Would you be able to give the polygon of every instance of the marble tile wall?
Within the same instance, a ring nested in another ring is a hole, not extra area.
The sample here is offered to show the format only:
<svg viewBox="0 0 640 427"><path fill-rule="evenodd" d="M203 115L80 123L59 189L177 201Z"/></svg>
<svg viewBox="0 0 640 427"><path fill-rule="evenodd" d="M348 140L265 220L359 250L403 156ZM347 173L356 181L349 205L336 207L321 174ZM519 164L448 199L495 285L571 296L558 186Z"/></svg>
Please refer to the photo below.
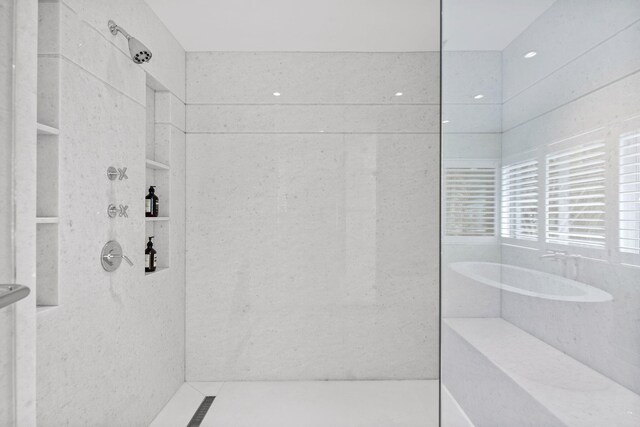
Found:
<svg viewBox="0 0 640 427"><path fill-rule="evenodd" d="M12 206L12 144L13 98L13 75L12 71L13 57L14 25L13 21L14 13L13 2L7 2L0 5L0 26L2 33L0 40L0 139L0 198L6 202L5 206ZM13 306L0 310L0 425L13 425L15 420L14 407L14 343L15 327ZM14 253L11 235L13 223L12 209L1 209L0 214L0 283L12 283L14 279L13 275Z"/></svg>
<svg viewBox="0 0 640 427"><path fill-rule="evenodd" d="M113 37L108 29L107 23L110 18L127 30L147 46L153 53L153 61L139 67L152 76L180 100L185 101L185 69L184 50L175 38L158 18L144 0L111 0L107 2L100 0L65 0L64 3L101 36L112 43L111 49L116 48L129 57L129 53L127 40L123 36ZM144 95L144 90L136 87L136 93ZM117 79L118 72L110 77ZM112 54L114 61L120 61ZM94 58L98 63L102 59ZM110 68L115 66L110 61Z"/></svg>
<svg viewBox="0 0 640 427"><path fill-rule="evenodd" d="M512 43L503 53L504 111L503 157L507 158L547 144L591 131L639 114L640 104L637 94L640 90L640 59L637 48L640 37L640 3L632 0L618 0L613 8L609 2L598 1L559 0ZM614 297L613 302L585 307L534 301L503 294L502 314L505 319L634 391L640 394L640 320L637 315L640 308L640 289L637 285L638 269L607 261L581 259L578 280L606 291ZM504 245L502 251L503 262L558 274L564 273L560 266L539 259L540 252ZM530 50L537 50L539 55L529 61L521 56ZM615 137L607 140L614 144Z"/></svg>
<svg viewBox="0 0 640 427"><path fill-rule="evenodd" d="M448 160L501 160L502 92L502 53L494 51L460 52L444 51L442 60L443 78L442 82L443 98L443 115L442 158L444 162ZM500 317L500 293L494 290L479 288L472 288L464 284L448 267L452 262L472 261L500 262L500 247L499 242L477 244L472 242L452 243L444 239L442 251L442 316L447 317ZM483 94L484 98L477 100L473 98L478 94Z"/></svg>
<svg viewBox="0 0 640 427"><path fill-rule="evenodd" d="M438 378L438 263L439 53L187 53L187 299L186 376L189 381L239 380L388 379Z"/></svg>
<svg viewBox="0 0 640 427"><path fill-rule="evenodd" d="M176 185L172 207L172 268L155 276L144 276L145 223L144 215L146 139L145 112L147 72L173 94L184 110L184 51L142 0L114 2L68 0L58 3L40 3L40 19L59 19L59 46L42 44L40 54L59 60L59 111L51 111L58 119L60 129L59 146L59 307L38 313L37 376L38 426L74 425L148 425L184 381L184 199L180 203L180 194L184 194L184 118L179 119L179 108L167 123L181 129L171 141L172 185ZM107 30L107 19L114 19L151 48L155 56L150 64L138 67L129 58L124 37L113 37ZM131 268L125 263L114 273L105 273L98 260L104 242L117 239L134 264ZM109 203L129 204L129 217L109 219L105 210ZM128 180L110 182L106 177L107 166L128 167Z"/></svg>
<svg viewBox="0 0 640 427"><path fill-rule="evenodd" d="M439 62L437 53L398 53L378 54L356 53L285 53L189 52L187 59L189 70L187 82L188 104L343 104L420 104L439 105ZM277 91L283 95L275 100L272 94ZM403 97L393 96L399 91L403 91Z"/></svg>
<svg viewBox="0 0 640 427"><path fill-rule="evenodd" d="M11 68L13 61L13 44L14 36L13 17L14 13L12 2L7 2L0 5L0 54L0 197L6 202L4 206L12 206L12 149L13 93L13 74ZM13 425L15 420L14 407L14 341L15 328L13 307L0 309L0 425ZM12 231L13 224L12 209L1 209L0 214L0 283L10 283L14 282L13 267L13 256Z"/></svg>
<svg viewBox="0 0 640 427"><path fill-rule="evenodd" d="M15 421L15 407L14 400L15 396L14 381L14 362L15 358L14 339L15 331L14 308L11 306L0 309L0 423L7 426L14 425Z"/></svg>
<svg viewBox="0 0 640 427"><path fill-rule="evenodd" d="M34 172L36 168L36 133L34 127L37 116L37 70L34 64L37 53L37 33L38 19L37 2L30 0L18 0L14 3L15 35L14 62L15 66L14 99L14 170L13 174L15 199L14 228L15 238L14 255L15 282L28 286L32 291L29 296L14 305L15 337L14 345L15 401L15 413L16 425L30 427L36 425L36 312L35 308L36 238L35 218L36 214L36 193Z"/></svg>

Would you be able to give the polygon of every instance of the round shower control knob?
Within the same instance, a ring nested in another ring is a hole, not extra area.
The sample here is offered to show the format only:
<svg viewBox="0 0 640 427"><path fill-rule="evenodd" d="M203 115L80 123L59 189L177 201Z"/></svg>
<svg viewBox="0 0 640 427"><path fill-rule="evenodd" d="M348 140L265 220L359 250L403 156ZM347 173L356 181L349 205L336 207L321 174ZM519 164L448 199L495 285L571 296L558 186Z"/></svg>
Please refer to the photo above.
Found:
<svg viewBox="0 0 640 427"><path fill-rule="evenodd" d="M112 272L118 269L123 259L131 266L133 266L132 262L123 252L121 245L116 241L113 240L106 243L103 248L101 254L101 263L104 270L108 272Z"/></svg>

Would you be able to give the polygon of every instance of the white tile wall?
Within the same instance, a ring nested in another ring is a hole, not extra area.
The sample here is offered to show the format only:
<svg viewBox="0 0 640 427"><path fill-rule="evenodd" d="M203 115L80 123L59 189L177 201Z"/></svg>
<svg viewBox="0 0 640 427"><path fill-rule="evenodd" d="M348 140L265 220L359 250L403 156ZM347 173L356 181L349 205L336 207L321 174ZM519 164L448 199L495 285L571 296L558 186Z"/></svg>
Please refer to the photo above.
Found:
<svg viewBox="0 0 640 427"><path fill-rule="evenodd" d="M187 90L188 104L270 104L274 103L295 104L383 104L392 103L437 105L439 101L439 56L438 52L396 53L280 53L276 55L263 52L246 53L226 52L196 52L187 54ZM273 92L279 92L282 96L275 98ZM403 92L401 98L394 95L399 92Z"/></svg>
<svg viewBox="0 0 640 427"><path fill-rule="evenodd" d="M143 1L111 2L90 1L80 2L68 1L61 4L59 178L60 197L59 210L59 307L38 315L38 369L37 388L38 426L74 425L147 425L184 381L184 177L185 161L184 134L176 126L184 126L177 113L169 122L177 131L171 139L172 188L171 231L172 235L171 270L153 276L144 277L145 222L142 214L145 193L146 83L144 68L133 64L123 49L124 37L112 38L107 29L107 19L113 18L154 51L154 61L147 68L155 73L155 78L174 92L177 100L184 99L184 52ZM99 262L99 253L104 243L112 239L118 240L135 265L130 268L125 262L114 274L105 273ZM108 219L105 211L108 203L129 204L129 218ZM106 177L107 166L128 167L128 180L110 182ZM133 404L143 398L144 405Z"/></svg>
<svg viewBox="0 0 640 427"><path fill-rule="evenodd" d="M443 77L442 81L443 99L446 104L468 104L472 105L485 104L502 104L502 53L498 51L469 51L465 52L449 51L443 51ZM485 97L477 101L473 97L481 93Z"/></svg>
<svg viewBox="0 0 640 427"><path fill-rule="evenodd" d="M296 133L319 132L342 133L438 133L439 107L435 105L319 105L227 105L223 106L213 105L187 105L187 128L189 133L240 133Z"/></svg>
<svg viewBox="0 0 640 427"><path fill-rule="evenodd" d="M14 425L15 421L15 407L13 403L15 395L14 382L14 368L15 352L14 345L15 327L13 307L0 309L0 408L0 422L4 425Z"/></svg>
<svg viewBox="0 0 640 427"><path fill-rule="evenodd" d="M152 61L139 67L151 75L181 100L185 101L185 53L182 47L155 14L144 0L113 0L106 2L102 0L62 0L66 5L77 14L79 18L92 27L106 40L125 54L129 55L127 40L122 35L114 36L109 32L107 21L112 19L148 47L154 55Z"/></svg>
<svg viewBox="0 0 640 427"><path fill-rule="evenodd" d="M13 80L12 75L14 30L13 25L13 4L0 6L0 26L2 33L0 40L0 107L0 159L1 164L0 177L0 196L5 202L5 207L13 207L12 192L12 123L14 118L13 105ZM15 425L15 409L13 404L15 395L14 384L15 359L14 338L16 332L13 307L0 309L0 425ZM12 209L3 208L0 212L0 283L10 283L14 281L12 230L13 224Z"/></svg>
<svg viewBox="0 0 640 427"><path fill-rule="evenodd" d="M12 122L14 117L13 108L13 82L11 66L13 62L13 6L0 8L0 22L2 26L2 37L0 37L0 73L2 77L0 81L0 133L0 157L1 161L0 182L0 196L4 200L11 201L12 187L11 183L12 179L11 173L12 165ZM2 209L0 216L0 271L2 271L0 279L4 284L14 279L8 272L13 271L12 260L12 253L13 249L11 244L12 220L11 209ZM0 421L6 418L0 417ZM3 368L2 372L7 372Z"/></svg>
<svg viewBox="0 0 640 427"><path fill-rule="evenodd" d="M36 242L35 218L36 212L35 199L36 137L33 127L37 117L36 97L37 93L37 71L33 64L37 53L37 27L38 15L36 2L20 0L14 3L15 34L14 45L15 80L14 91L15 102L14 119L14 159L15 229L15 281L32 289L31 295L14 305L16 331L15 338L15 359L14 366L16 378L15 408L16 425L31 427L36 425L36 345L35 280L36 264L35 260Z"/></svg>
<svg viewBox="0 0 640 427"><path fill-rule="evenodd" d="M437 57L433 54L192 54L188 54L188 101L207 105L187 105L187 380L238 380L432 378L438 377L438 209L438 106L432 83L437 80ZM402 91L414 105L404 105L388 92ZM275 89L283 95L271 106ZM386 92L363 90L369 85Z"/></svg>
<svg viewBox="0 0 640 427"><path fill-rule="evenodd" d="M131 61L127 49L126 54L114 54L113 40L125 39L119 35L117 39L111 35L107 38L88 23L83 20L84 18L69 7L66 3L62 2L60 6L60 54L66 59L76 64L88 72L131 98L144 105L145 99L145 70ZM132 33L139 37L136 29L131 29ZM103 23L105 31L108 26Z"/></svg>

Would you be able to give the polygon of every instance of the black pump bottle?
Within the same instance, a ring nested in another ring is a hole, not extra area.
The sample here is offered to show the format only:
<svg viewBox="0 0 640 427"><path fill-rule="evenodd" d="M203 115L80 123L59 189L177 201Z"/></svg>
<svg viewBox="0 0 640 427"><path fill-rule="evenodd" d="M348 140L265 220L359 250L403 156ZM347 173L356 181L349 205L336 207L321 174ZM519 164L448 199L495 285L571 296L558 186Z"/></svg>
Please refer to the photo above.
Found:
<svg viewBox="0 0 640 427"><path fill-rule="evenodd" d="M154 236L150 236L147 244L147 248L145 251L145 272L152 272L156 270L157 256L157 251L153 247L152 238L153 240Z"/></svg>
<svg viewBox="0 0 640 427"><path fill-rule="evenodd" d="M155 194L155 186L150 186L148 195L145 198L145 217L157 217L159 210L159 202L158 198Z"/></svg>

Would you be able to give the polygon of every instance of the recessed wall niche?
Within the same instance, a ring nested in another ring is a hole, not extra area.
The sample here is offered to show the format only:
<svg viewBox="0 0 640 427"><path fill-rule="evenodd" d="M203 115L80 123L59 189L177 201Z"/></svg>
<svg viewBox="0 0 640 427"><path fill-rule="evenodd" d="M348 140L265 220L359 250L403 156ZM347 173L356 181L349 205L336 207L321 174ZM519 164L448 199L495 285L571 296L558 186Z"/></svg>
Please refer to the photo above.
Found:
<svg viewBox="0 0 640 427"><path fill-rule="evenodd" d="M153 242L154 248L157 252L158 259L155 272L144 273L148 276L161 272L170 267L170 259L171 235L170 231L171 175L170 163L171 151L171 124L161 122L164 114L171 109L169 92L163 90L152 78L148 77L146 92L146 177L143 197L147 195L150 186L155 186L155 193L159 200L159 213L157 217L145 217L146 224L145 247L149 237L154 235Z"/></svg>
<svg viewBox="0 0 640 427"><path fill-rule="evenodd" d="M38 30L37 122L35 124L37 135L37 160L36 183L37 198L36 209L36 303L40 312L59 304L58 273L59 209L58 205L59 193L59 147L61 135L59 130L60 92L60 3L40 2Z"/></svg>

